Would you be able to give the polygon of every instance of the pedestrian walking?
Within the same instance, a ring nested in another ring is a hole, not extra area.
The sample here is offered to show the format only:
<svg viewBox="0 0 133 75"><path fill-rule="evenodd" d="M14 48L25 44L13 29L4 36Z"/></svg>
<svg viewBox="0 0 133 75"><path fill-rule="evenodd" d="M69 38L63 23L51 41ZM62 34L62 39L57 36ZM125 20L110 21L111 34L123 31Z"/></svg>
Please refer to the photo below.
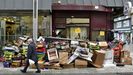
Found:
<svg viewBox="0 0 133 75"><path fill-rule="evenodd" d="M36 51L36 46L32 38L31 38L27 40L28 44L27 58L26 63L26 64L23 70L19 70L23 73L26 73L27 71L28 66L29 68L30 62L29 64L29 59L33 60L35 63L34 63L36 67L37 70L36 73L40 73L42 71L39 69L37 56Z"/></svg>
<svg viewBox="0 0 133 75"><path fill-rule="evenodd" d="M130 43L130 37L128 35L126 39L127 41L128 46Z"/></svg>
<svg viewBox="0 0 133 75"><path fill-rule="evenodd" d="M99 45L99 39L97 37L96 40L97 45Z"/></svg>

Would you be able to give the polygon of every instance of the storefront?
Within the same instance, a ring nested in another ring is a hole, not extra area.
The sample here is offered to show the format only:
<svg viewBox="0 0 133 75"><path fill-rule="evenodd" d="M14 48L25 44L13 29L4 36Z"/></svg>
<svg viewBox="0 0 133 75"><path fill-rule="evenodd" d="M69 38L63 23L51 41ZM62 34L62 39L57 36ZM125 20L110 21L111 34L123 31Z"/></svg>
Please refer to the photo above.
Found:
<svg viewBox="0 0 133 75"><path fill-rule="evenodd" d="M20 36L25 36L23 35L29 36L33 36L33 0L3 0L1 1L0 2L0 31L1 35L0 36L0 40L3 44L7 42L14 42L12 41L16 39ZM38 36L42 35L45 36L50 36L51 34L51 22L52 24L51 20L51 16L50 12L51 8L51 0L39 0L38 3L38 11L39 9L38 14L39 14L38 17Z"/></svg>
<svg viewBox="0 0 133 75"><path fill-rule="evenodd" d="M128 16L120 16L122 17L118 17L114 19L114 37L119 40L125 41L129 38L131 41L131 18Z"/></svg>
<svg viewBox="0 0 133 75"><path fill-rule="evenodd" d="M3 32L1 36L5 36L1 39L4 39L11 42L11 40L15 40L16 39L20 36L26 35L29 36L33 35L32 34L32 30L33 32L32 27L33 29L32 25L33 23L32 18L32 14L30 15L24 14L22 15L12 15L0 16L1 25L2 29L1 32ZM50 34L50 20L51 18L49 14L45 15L44 16L42 12L42 15L39 15L38 24L38 36L41 35L45 36L49 36ZM21 13L23 13L22 11Z"/></svg>
<svg viewBox="0 0 133 75"><path fill-rule="evenodd" d="M112 29L111 14L112 10L109 8L104 7L99 5L97 10L94 6L90 6L73 5L57 4L53 4L52 7L52 24L53 22L52 28L53 32L52 30L52 35L55 36L59 36L58 34L60 30L60 34L64 35L63 36L63 37L75 39L88 39L94 41L97 39L102 40L107 40L109 38L108 35L109 34L108 32Z"/></svg>

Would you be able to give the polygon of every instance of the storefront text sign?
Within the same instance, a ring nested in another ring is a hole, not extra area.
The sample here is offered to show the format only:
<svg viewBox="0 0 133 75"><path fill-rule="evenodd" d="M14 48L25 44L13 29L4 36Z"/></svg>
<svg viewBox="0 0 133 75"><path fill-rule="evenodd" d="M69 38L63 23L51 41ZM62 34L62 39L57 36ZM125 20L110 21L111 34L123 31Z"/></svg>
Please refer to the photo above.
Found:
<svg viewBox="0 0 133 75"><path fill-rule="evenodd" d="M105 34L105 32L104 31L100 31L100 36L104 36Z"/></svg>
<svg viewBox="0 0 133 75"><path fill-rule="evenodd" d="M81 31L81 29L79 28L75 28L75 33L80 33Z"/></svg>

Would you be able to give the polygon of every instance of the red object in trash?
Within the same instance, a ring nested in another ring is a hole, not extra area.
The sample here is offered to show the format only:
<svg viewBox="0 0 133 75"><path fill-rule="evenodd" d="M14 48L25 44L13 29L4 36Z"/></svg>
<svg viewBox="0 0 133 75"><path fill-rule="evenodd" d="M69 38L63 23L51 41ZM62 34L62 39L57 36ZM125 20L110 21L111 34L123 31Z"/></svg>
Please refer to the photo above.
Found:
<svg viewBox="0 0 133 75"><path fill-rule="evenodd" d="M46 48L40 48L35 50L38 52L46 52Z"/></svg>
<svg viewBox="0 0 133 75"><path fill-rule="evenodd" d="M3 62L4 60L4 58L2 57L0 57L0 62Z"/></svg>
<svg viewBox="0 0 133 75"><path fill-rule="evenodd" d="M118 46L121 51L123 48L122 44L120 42Z"/></svg>
<svg viewBox="0 0 133 75"><path fill-rule="evenodd" d="M121 51L123 47L120 42L115 48L112 49L115 50L120 50Z"/></svg>
<svg viewBox="0 0 133 75"><path fill-rule="evenodd" d="M120 50L120 48L118 47L113 48L114 51Z"/></svg>
<svg viewBox="0 0 133 75"><path fill-rule="evenodd" d="M123 47L122 45L124 45L120 42L114 49L113 47L114 53L114 62L119 63L120 63L121 51Z"/></svg>

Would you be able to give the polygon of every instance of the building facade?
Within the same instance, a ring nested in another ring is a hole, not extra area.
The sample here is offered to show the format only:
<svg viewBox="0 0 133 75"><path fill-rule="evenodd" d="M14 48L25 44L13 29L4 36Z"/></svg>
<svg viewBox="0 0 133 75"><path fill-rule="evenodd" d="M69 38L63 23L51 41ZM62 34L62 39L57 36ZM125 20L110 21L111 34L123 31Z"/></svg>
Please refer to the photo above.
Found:
<svg viewBox="0 0 133 75"><path fill-rule="evenodd" d="M131 30L131 17L127 16L121 16L114 19L114 37L118 40L126 41L129 39L127 38L131 38L132 35Z"/></svg>
<svg viewBox="0 0 133 75"><path fill-rule="evenodd" d="M123 7L125 2L129 1L133 2L133 0L53 0L52 5L52 11L53 17L52 15L53 28L52 26L53 31L52 32L53 36L58 36L70 38L75 39L75 38L86 39L86 38L93 41L94 40L98 39L97 38L101 40L106 40L108 41L114 39L114 35L112 31L112 29L114 29L113 23L116 24L113 21L114 17L119 17L123 15ZM68 21L69 19L69 23ZM75 22L76 21L78 22Z"/></svg>
<svg viewBox="0 0 133 75"><path fill-rule="evenodd" d="M109 30L110 31L112 29L111 18L111 14L112 10L108 8L100 6L99 6L97 10L94 6L88 6L70 5L54 4L53 3L52 10L52 16L53 14L52 18L53 22L52 20L53 25L54 25L52 29L53 31L53 35L55 36L59 36L67 38L78 39L87 39L95 41L98 36L99 41L100 40L104 40L107 39L108 36L106 36ZM102 32L102 34L99 33Z"/></svg>

